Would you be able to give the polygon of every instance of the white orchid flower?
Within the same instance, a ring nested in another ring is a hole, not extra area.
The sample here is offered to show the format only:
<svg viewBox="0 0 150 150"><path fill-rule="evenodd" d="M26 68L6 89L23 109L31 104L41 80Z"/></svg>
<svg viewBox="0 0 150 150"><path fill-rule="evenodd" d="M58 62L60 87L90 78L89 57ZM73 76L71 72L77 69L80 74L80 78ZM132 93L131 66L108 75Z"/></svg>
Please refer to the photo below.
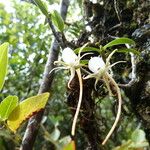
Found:
<svg viewBox="0 0 150 150"><path fill-rule="evenodd" d="M105 66L105 64L102 58L100 57L93 57L89 60L88 67L93 73L95 73L100 69L104 68Z"/></svg>
<svg viewBox="0 0 150 150"><path fill-rule="evenodd" d="M80 55L77 56L71 48L68 47L64 49L62 53L62 60L64 61L55 61L54 64L62 65L61 67L57 67L53 69L50 73L55 70L64 69L69 69L71 73L71 74L68 84L69 89L70 87L70 83L72 80L74 78L76 69L81 68L79 67L84 66L80 64L80 59L84 56L80 57Z"/></svg>
<svg viewBox="0 0 150 150"><path fill-rule="evenodd" d="M123 62L125 61L119 61L111 65L110 62L110 60L112 56L117 50L114 50L108 57L106 60L106 64L103 60L102 57L93 57L89 60L88 67L91 72L94 72L90 74L83 78L85 79L94 78L96 79L95 84L95 90L96 88L97 83L99 80L103 80L106 85L107 88L109 92L109 95L112 96L111 87L110 88L110 83L113 84L116 89L116 91L118 98L118 110L116 118L114 123L112 127L106 137L102 143L103 146L107 141L113 132L120 118L121 112L121 108L122 102L121 93L119 88L117 84L113 78L112 77L110 73L110 68L119 63Z"/></svg>

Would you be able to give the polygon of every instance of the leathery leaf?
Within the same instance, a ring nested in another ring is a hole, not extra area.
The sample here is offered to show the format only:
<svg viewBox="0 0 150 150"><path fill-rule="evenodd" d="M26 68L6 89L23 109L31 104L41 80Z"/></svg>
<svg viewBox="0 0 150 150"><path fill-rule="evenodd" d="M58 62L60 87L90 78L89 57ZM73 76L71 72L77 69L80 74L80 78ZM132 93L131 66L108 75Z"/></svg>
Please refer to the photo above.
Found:
<svg viewBox="0 0 150 150"><path fill-rule="evenodd" d="M28 98L21 102L20 103L13 111L8 118L7 123L8 127L11 131L16 132L17 128L18 129L22 122L34 115L36 113L43 109L44 109L45 106L47 102L49 97L49 93L44 93L42 94Z"/></svg>

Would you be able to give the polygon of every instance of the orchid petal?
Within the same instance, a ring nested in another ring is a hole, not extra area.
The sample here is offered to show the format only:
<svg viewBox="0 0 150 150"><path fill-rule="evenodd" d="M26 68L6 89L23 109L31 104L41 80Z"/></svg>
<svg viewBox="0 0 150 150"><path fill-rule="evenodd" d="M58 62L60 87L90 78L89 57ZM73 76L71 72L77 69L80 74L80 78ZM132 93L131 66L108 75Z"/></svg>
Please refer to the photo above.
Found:
<svg viewBox="0 0 150 150"><path fill-rule="evenodd" d="M73 50L69 48L65 48L62 53L62 58L65 63L69 65L74 65L76 61L78 58L78 57L74 52Z"/></svg>
<svg viewBox="0 0 150 150"><path fill-rule="evenodd" d="M117 49L113 51L112 51L108 57L107 56L106 62L106 66L109 65L110 61L110 60L113 55L117 50Z"/></svg>
<svg viewBox="0 0 150 150"><path fill-rule="evenodd" d="M117 64L121 63L125 63L127 61L119 61L117 62L116 62L109 66L109 68L111 68Z"/></svg>
<svg viewBox="0 0 150 150"><path fill-rule="evenodd" d="M68 65L64 62L62 61L56 61L55 60L54 65L58 65L56 64L66 66Z"/></svg>
<svg viewBox="0 0 150 150"><path fill-rule="evenodd" d="M95 90L97 91L97 90L96 86L99 80L98 78L97 78L94 85Z"/></svg>
<svg viewBox="0 0 150 150"><path fill-rule="evenodd" d="M66 69L66 67L55 67L57 68L53 68L49 73L50 75L53 71L57 70L58 71L62 69Z"/></svg>
<svg viewBox="0 0 150 150"><path fill-rule="evenodd" d="M95 74L90 74L85 77L82 78L85 79L85 80L91 78L95 78L96 77Z"/></svg>
<svg viewBox="0 0 150 150"><path fill-rule="evenodd" d="M81 60L84 56L92 54L94 53L92 53L87 53L83 54L80 58Z"/></svg>
<svg viewBox="0 0 150 150"><path fill-rule="evenodd" d="M78 58L80 58L80 55L82 51L89 43L87 43L83 45L80 49L78 54Z"/></svg>
<svg viewBox="0 0 150 150"><path fill-rule="evenodd" d="M94 73L95 73L100 69L105 68L105 64L102 58L103 57L92 57L89 61L88 66L90 70Z"/></svg>

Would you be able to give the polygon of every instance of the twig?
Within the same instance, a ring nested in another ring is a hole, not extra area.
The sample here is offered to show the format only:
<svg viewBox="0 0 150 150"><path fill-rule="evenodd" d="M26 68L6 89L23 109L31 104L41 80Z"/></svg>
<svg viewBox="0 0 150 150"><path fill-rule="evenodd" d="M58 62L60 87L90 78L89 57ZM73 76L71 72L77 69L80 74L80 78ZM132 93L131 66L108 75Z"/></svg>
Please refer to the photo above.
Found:
<svg viewBox="0 0 150 150"><path fill-rule="evenodd" d="M132 86L138 81L137 76L136 69L137 71L136 64L136 56L131 52L130 51L131 61L131 65L132 69L131 76L131 81L130 79L129 83L125 84L118 84L118 86L123 87L131 87ZM112 36L108 34L108 37L113 38L111 39L115 39L119 37ZM129 49L132 47L128 44L125 44L128 49Z"/></svg>
<svg viewBox="0 0 150 150"><path fill-rule="evenodd" d="M131 81L130 79L129 83L125 84L117 84L121 87L130 87L136 83L138 79L137 80L136 67L136 59L135 55L131 52L130 51L131 61L132 70L131 75ZM131 48L130 45L126 44L127 49L128 48Z"/></svg>
<svg viewBox="0 0 150 150"><path fill-rule="evenodd" d="M121 19L120 11L117 3L117 0L114 0L114 6L118 19L120 23L122 22Z"/></svg>
<svg viewBox="0 0 150 150"><path fill-rule="evenodd" d="M61 47L63 50L66 46L62 39L64 35L62 36L63 35L59 32L57 32L53 24L52 23L51 19L49 17L47 20L50 27L52 31L54 36Z"/></svg>

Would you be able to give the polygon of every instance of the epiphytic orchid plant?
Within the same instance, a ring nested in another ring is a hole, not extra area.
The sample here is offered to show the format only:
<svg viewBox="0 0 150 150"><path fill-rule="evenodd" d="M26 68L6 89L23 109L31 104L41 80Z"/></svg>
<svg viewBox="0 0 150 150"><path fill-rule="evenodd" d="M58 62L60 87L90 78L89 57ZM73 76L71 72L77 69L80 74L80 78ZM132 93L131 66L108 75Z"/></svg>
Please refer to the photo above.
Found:
<svg viewBox="0 0 150 150"><path fill-rule="evenodd" d="M94 78L96 79L95 84L95 88L96 90L96 85L99 80L105 81L104 82L109 92L109 95L112 96L112 94L110 84L113 84L116 89L116 91L118 98L118 110L116 118L114 123L112 127L102 144L103 146L109 138L113 132L119 120L121 113L121 107L122 101L120 89L115 81L112 77L110 73L110 68L119 63L123 62L125 61L119 61L113 64L110 64L110 60L112 56L117 50L114 50L108 57L106 60L106 64L103 60L102 57L94 57L89 60L88 66L89 70L93 72L93 73L90 74L83 78L85 79Z"/></svg>
<svg viewBox="0 0 150 150"><path fill-rule="evenodd" d="M69 69L71 74L68 84L68 88L70 88L70 84L75 75L76 72L79 80L80 89L79 98L79 99L75 115L73 120L71 134L73 137L75 134L75 132L77 120L79 113L81 105L83 92L83 84L81 74L80 68L85 65L80 62L81 59L86 55L90 54L91 53L87 53L81 56L82 55L80 55L83 48L86 47L87 44L86 44L82 47L81 47L79 52L77 56L73 50L69 48L65 48L62 53L62 60L64 61L55 61L54 64L62 65L61 67L57 67L52 70L51 73L53 70L60 69Z"/></svg>
<svg viewBox="0 0 150 150"><path fill-rule="evenodd" d="M81 74L81 67L85 66L85 64L82 64L81 61L82 58L89 53L85 53L85 54L81 56L81 52L93 52L95 51L101 54L104 51L106 51L106 49L116 45L125 44L135 45L135 43L133 40L126 38L120 38L114 40L102 47L101 45L100 49L92 47L86 47L86 43L84 46L73 51L73 50L69 48L65 48L62 53L62 60L60 61L55 61L54 64L63 65L55 68L51 71L58 69L56 70L62 69L66 69L70 70L71 75L68 83L68 87L70 88L70 84L75 75L76 72L79 80L80 89L79 98L79 99L75 115L73 121L71 133L72 136L76 135L75 134L76 125L81 105L83 92L83 84ZM117 115L115 121L106 137L102 143L102 145L104 145L110 137L118 123L121 113L121 109L122 101L120 88L113 78L111 72L111 68L115 65L125 61L119 61L112 64L111 65L110 60L112 56L116 51L119 52L128 52L136 54L138 54L137 50L131 49L118 49L120 50L115 50L111 52L109 56L107 57L105 63L103 59L103 58L99 56L91 58L88 63L88 66L89 70L93 73L90 73L85 77L83 79L95 78L96 79L95 84L95 90L98 81L101 80L105 83L106 86L110 96L113 96L111 85L113 85L116 91L116 94L118 98L118 108ZM75 54L78 53L78 55Z"/></svg>

